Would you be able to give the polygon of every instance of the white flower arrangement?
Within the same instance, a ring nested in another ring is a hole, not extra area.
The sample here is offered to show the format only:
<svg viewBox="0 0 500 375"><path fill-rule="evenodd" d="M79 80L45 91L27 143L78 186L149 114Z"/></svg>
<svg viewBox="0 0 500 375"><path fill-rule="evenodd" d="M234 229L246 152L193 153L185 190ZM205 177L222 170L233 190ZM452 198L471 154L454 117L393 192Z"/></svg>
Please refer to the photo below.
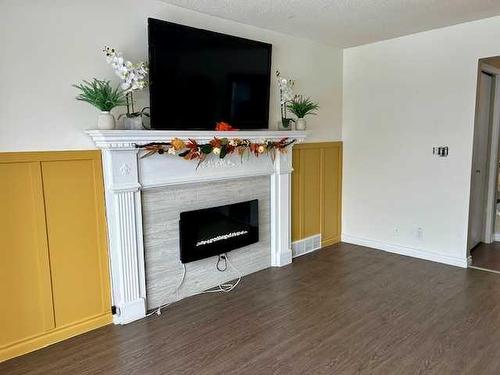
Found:
<svg viewBox="0 0 500 375"><path fill-rule="evenodd" d="M278 84L280 91L280 104L284 104L289 101L293 100L294 96L293 87L295 82L293 80L282 77L280 75L279 71L277 71L277 76Z"/></svg>
<svg viewBox="0 0 500 375"><path fill-rule="evenodd" d="M296 97L293 91L293 87L296 81L282 77L279 71L276 71L276 75L279 89L280 99L280 106L282 122L283 126L286 128L290 127L290 121L294 121L287 118L287 111L288 103L294 100L295 96Z"/></svg>
<svg viewBox="0 0 500 375"><path fill-rule="evenodd" d="M147 82L148 68L145 62L140 62L135 64L123 58L122 53L111 47L105 47L103 51L105 54L107 63L111 65L118 77L122 80L121 87L124 91L126 95L127 110L126 117L129 118L137 118L141 117L141 124L142 122L142 113L144 110L136 112L134 106L133 92L143 89L147 86Z"/></svg>
<svg viewBox="0 0 500 375"><path fill-rule="evenodd" d="M143 89L147 86L147 82L146 78L148 74L148 68L145 62L140 62L135 64L123 58L122 53L111 47L105 47L104 51L107 63L112 66L116 74L122 81L121 87L125 92L129 92Z"/></svg>

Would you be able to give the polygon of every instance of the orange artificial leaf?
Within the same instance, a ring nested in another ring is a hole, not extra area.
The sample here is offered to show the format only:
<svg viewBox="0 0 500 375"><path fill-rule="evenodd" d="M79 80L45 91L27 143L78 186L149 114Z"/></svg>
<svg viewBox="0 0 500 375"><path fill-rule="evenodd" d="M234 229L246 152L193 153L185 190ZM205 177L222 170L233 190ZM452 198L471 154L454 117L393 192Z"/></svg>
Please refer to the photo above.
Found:
<svg viewBox="0 0 500 375"><path fill-rule="evenodd" d="M186 146L185 142L182 140L178 138L173 138L171 142L172 147L177 151L179 151L185 148Z"/></svg>
<svg viewBox="0 0 500 375"><path fill-rule="evenodd" d="M216 125L215 130L218 131L231 131L240 130L238 129L233 127L233 126L226 122L220 121L222 122L217 122Z"/></svg>

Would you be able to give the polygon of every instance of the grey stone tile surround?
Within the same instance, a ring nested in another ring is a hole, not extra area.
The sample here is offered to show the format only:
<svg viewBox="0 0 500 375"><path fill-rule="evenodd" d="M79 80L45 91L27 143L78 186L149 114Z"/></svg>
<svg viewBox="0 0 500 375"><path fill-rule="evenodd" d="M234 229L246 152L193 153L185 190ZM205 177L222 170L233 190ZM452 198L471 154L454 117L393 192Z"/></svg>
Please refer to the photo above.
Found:
<svg viewBox="0 0 500 375"><path fill-rule="evenodd" d="M180 212L223 205L254 199L259 199L259 242L229 253L230 262L244 275L269 267L271 262L270 239L270 176L255 177L202 183L180 185L146 190L142 192L142 205L146 274L147 308L151 309L197 293L236 278L238 273L230 268L225 272L219 272L216 268L217 256L186 264L187 273L184 283L177 296L174 292L182 276L182 265L179 259L179 222Z"/></svg>

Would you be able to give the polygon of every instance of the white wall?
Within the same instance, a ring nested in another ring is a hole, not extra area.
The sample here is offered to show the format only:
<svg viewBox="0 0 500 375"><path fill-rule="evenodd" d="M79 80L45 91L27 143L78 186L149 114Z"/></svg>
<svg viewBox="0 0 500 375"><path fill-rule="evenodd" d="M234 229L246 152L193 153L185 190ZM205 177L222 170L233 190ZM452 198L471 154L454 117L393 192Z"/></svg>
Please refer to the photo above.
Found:
<svg viewBox="0 0 500 375"><path fill-rule="evenodd" d="M466 254L466 244L477 72L479 58L500 55L500 17L496 17L344 50L343 133L344 149L343 216L343 239L350 241L454 264L464 265ZM449 146L449 157L440 159L432 156L432 146ZM423 239L417 239L418 227L423 229Z"/></svg>
<svg viewBox="0 0 500 375"><path fill-rule="evenodd" d="M151 0L92 0L78 1L56 0L1 0L0 8L0 151L74 149L87 149L95 147L83 133L84 129L95 127L97 114L96 110L86 104L73 100L77 92L70 85L83 79L100 78L115 79L110 67L105 62L101 50L104 45L111 45L123 51L130 60L147 60L147 18L152 17L268 42L273 44L273 70L278 69L297 80L297 89L321 103L319 116L310 118L311 141L320 140L336 140L341 138L342 84L342 51L320 44L186 10ZM272 126L276 126L279 116L276 88L273 80L270 120Z"/></svg>

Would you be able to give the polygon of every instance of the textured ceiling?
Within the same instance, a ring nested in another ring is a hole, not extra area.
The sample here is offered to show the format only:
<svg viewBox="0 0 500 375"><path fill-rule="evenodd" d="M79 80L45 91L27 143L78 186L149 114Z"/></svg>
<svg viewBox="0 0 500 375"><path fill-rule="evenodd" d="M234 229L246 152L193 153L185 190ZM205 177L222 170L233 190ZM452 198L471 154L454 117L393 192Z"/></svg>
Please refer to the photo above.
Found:
<svg viewBox="0 0 500 375"><path fill-rule="evenodd" d="M164 2L219 17L259 27L314 40L339 47L349 47L469 21L500 15L500 0L163 0Z"/></svg>

